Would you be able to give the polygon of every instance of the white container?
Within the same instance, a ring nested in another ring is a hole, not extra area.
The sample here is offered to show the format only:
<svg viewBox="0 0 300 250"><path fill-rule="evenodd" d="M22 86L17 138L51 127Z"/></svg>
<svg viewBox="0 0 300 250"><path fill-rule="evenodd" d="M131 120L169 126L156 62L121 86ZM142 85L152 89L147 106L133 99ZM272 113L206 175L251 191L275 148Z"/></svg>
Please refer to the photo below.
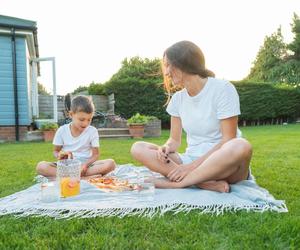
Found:
<svg viewBox="0 0 300 250"><path fill-rule="evenodd" d="M46 178L46 177L41 180L41 202L49 203L51 202L55 202L59 200L59 189L57 181L56 182L55 178Z"/></svg>
<svg viewBox="0 0 300 250"><path fill-rule="evenodd" d="M138 191L139 195L139 200L143 201L153 201L154 199L155 191L155 187L154 183L150 182L145 182L137 184L142 188Z"/></svg>

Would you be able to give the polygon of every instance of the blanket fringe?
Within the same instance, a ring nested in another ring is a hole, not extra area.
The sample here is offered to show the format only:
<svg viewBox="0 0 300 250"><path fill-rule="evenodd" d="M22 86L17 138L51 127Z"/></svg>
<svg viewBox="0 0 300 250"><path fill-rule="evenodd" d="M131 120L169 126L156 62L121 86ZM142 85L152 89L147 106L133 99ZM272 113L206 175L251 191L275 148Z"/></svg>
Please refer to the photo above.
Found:
<svg viewBox="0 0 300 250"><path fill-rule="evenodd" d="M173 203L175 204L168 204L154 207L138 208L116 208L76 210L59 210L31 208L24 209L6 210L0 210L0 216L7 215L13 215L17 217L23 217L30 216L39 217L46 216L58 219L86 218L103 217L112 217L116 216L120 218L128 216L133 216L153 218L155 216L163 216L165 213L170 212L174 214L183 213L187 214L192 211L197 210L201 214L223 215L226 212L235 212L244 210L248 212L252 211L259 212L271 211L282 212L289 212L284 202L283 201L276 206L267 204L263 205L251 206L226 205L222 204L216 205L207 205L201 206L197 205L183 204Z"/></svg>

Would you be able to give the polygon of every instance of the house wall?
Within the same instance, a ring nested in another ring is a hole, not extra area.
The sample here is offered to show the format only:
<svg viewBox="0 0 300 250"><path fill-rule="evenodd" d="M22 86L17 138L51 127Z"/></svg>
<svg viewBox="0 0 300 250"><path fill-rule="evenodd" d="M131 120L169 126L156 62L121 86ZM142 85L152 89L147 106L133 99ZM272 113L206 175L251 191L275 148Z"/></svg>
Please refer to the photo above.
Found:
<svg viewBox="0 0 300 250"><path fill-rule="evenodd" d="M0 126L4 126L7 127L15 125L15 118L14 95L13 80L12 49L11 38L10 36L0 35ZM30 124L29 114L28 97L27 67L26 48L26 43L24 37L17 37L16 40L17 66L18 97L19 119L19 126L26 126Z"/></svg>
<svg viewBox="0 0 300 250"><path fill-rule="evenodd" d="M0 35L0 141L15 141L15 115L14 98L13 75L11 36ZM17 77L18 89L19 127L19 131L20 141L25 139L27 131L27 127L31 122L29 118L28 93L27 71L26 46L25 38L21 37L16 37Z"/></svg>
<svg viewBox="0 0 300 250"><path fill-rule="evenodd" d="M15 136L15 127L13 126L0 126L0 142L11 141L15 141L16 137ZM21 141L26 140L27 136L28 129L27 126L20 126L19 129L19 136Z"/></svg>

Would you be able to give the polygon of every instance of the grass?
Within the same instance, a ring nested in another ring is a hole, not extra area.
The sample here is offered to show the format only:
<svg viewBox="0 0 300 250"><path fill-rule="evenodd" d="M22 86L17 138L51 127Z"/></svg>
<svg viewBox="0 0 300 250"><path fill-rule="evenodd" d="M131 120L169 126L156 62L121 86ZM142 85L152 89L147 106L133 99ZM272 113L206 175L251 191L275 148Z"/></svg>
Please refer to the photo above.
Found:
<svg viewBox="0 0 300 250"><path fill-rule="evenodd" d="M16 218L12 216L0 216L0 249L161 249L300 249L300 243L300 145L300 125L248 127L242 129L243 135L253 144L254 152L252 163L252 171L256 178L259 185L267 189L278 199L285 199L290 212L281 214L268 212L262 213L246 212L230 213L220 216L202 215L194 211L187 214L179 214L175 215L168 213L162 217L155 217L151 219L137 217L115 218L101 218L58 220L42 217ZM10 143L0 144L0 198L33 185L35 173L35 164L41 160L53 160L51 152L52 148L51 143ZM114 140L105 139L101 141L102 158L114 158L119 165L131 162L138 165L130 156L129 150L134 140L130 139ZM146 139L150 142L161 144L168 138L168 131L163 131L163 135L159 138ZM181 151L185 148L183 144Z"/></svg>

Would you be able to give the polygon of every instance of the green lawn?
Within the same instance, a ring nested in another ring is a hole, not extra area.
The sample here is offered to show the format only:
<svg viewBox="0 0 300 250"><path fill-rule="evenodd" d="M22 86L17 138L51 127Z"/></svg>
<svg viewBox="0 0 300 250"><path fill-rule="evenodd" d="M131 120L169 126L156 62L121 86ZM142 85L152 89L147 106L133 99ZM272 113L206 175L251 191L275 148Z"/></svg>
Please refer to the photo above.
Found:
<svg viewBox="0 0 300 250"><path fill-rule="evenodd" d="M300 249L300 125L283 126L246 127L242 129L244 136L253 144L254 152L252 163L252 170L257 179L258 184L267 189L278 199L286 200L289 212L280 214L268 212L264 213L245 212L227 213L221 216L203 215L194 211L187 214L180 214L174 215L169 213L161 217L156 216L152 219L136 217L116 218L96 218L84 219L56 220L49 218L16 218L12 216L0 216L0 249L124 249ZM51 143L12 143L0 144L0 198L33 185L35 173L35 164L41 160L53 160ZM130 139L114 140L105 139L101 141L102 158L114 158L119 165L130 162L137 164L129 155L129 150L134 140ZM168 131L164 131L161 138L147 140L155 143L162 144L168 136Z"/></svg>

